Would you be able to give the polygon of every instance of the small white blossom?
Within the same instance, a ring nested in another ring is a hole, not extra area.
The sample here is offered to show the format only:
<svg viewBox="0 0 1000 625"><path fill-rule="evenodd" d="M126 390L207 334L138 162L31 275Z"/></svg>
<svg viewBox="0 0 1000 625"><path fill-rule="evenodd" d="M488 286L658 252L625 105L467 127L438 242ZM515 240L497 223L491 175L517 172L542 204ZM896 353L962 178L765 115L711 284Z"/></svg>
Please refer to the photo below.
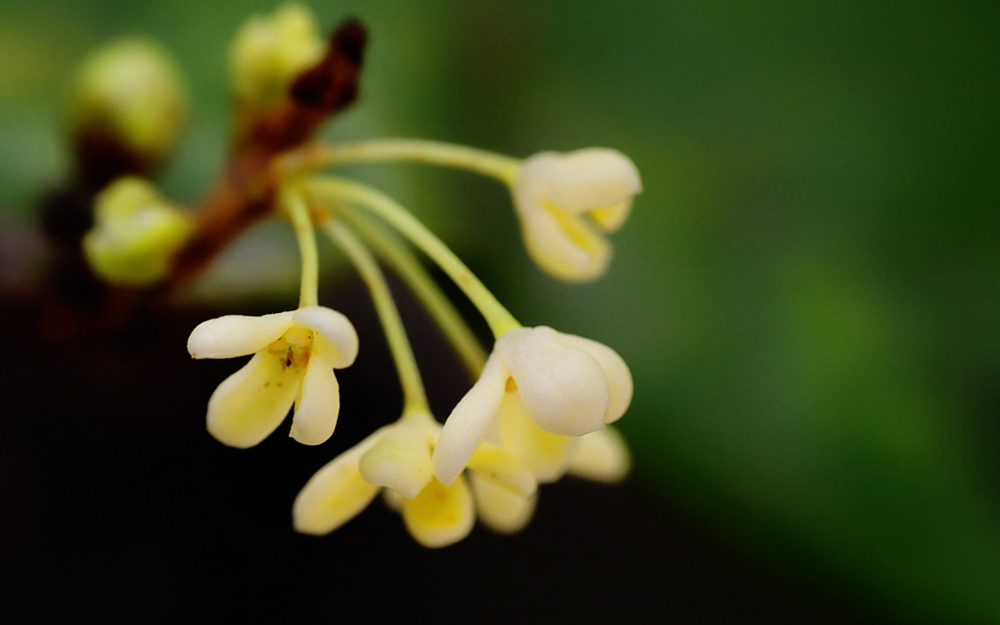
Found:
<svg viewBox="0 0 1000 625"><path fill-rule="evenodd" d="M312 534L326 534L346 523L369 504L381 488L385 488L388 499L401 514L408 532L422 545L433 548L450 545L466 537L473 527L478 506L482 520L490 527L503 531L512 525L512 519L523 519L522 525L530 516L536 484L529 470L513 454L489 445L479 446L468 461L474 489L461 476L446 486L435 477L432 470L432 456L441 428L428 413L413 414L379 430L320 469L309 481L298 495L293 507L293 524L297 531ZM483 500L474 502L473 492Z"/></svg>
<svg viewBox="0 0 1000 625"><path fill-rule="evenodd" d="M258 317L232 315L203 322L192 331L187 348L194 358L228 358L254 354L248 364L221 383L209 400L207 422L209 432L226 445L245 448L258 444L278 427L294 404L296 408L290 435L302 444L317 445L327 440L335 428L340 406L339 386L333 369L351 366L358 352L358 338L354 327L344 315L329 308L314 306Z"/></svg>
<svg viewBox="0 0 1000 625"><path fill-rule="evenodd" d="M529 256L545 271L554 277L567 281L578 282L593 280L603 274L611 258L611 248L603 233L616 231L628 217L634 196L643 189L637 168L629 158L617 151L604 148L590 148L567 153L543 152L526 159L519 169L511 187L514 203Z"/></svg>
<svg viewBox="0 0 1000 625"><path fill-rule="evenodd" d="M536 426L548 433L579 438L621 418L630 403L633 389L631 374L626 364L615 351L590 339L561 333L544 326L534 328L518 328L504 333L497 341L479 379L456 406L443 427L434 456L434 473L443 483L450 484L460 472L475 449L494 428L521 427L502 413L523 411ZM556 439L558 449L547 462L552 476L560 475L569 459L569 451L560 439ZM527 454L527 462L537 461L540 457Z"/></svg>

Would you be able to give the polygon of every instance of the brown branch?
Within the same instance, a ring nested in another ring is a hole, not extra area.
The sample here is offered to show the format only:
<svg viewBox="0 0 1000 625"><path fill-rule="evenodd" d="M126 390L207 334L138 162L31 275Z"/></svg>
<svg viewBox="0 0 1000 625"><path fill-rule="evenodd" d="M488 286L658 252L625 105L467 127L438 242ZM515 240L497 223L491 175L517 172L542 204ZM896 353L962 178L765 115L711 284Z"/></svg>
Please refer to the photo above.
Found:
<svg viewBox="0 0 1000 625"><path fill-rule="evenodd" d="M317 64L300 74L293 83L285 100L263 113L238 112L232 155L221 177L201 204L196 231L175 256L171 272L162 290L169 293L199 274L216 255L249 226L273 212L277 183L275 162L280 153L303 146L329 117L350 105L357 98L359 77L367 35L361 23L352 19L343 23L332 33L326 54Z"/></svg>

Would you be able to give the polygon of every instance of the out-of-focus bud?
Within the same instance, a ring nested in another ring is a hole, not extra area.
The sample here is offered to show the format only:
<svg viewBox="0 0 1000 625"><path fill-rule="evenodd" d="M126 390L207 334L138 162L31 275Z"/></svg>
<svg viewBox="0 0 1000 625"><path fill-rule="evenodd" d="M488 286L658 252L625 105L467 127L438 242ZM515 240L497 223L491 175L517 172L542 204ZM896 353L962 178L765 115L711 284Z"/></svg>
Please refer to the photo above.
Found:
<svg viewBox="0 0 1000 625"><path fill-rule="evenodd" d="M130 36L109 43L88 56L79 71L72 94L69 115L73 132L84 160L118 159L123 163L111 175L132 172L145 172L164 160L173 150L187 116L188 102L186 88L173 60L162 46L146 38ZM88 162L82 166L87 170Z"/></svg>
<svg viewBox="0 0 1000 625"><path fill-rule="evenodd" d="M115 181L97 196L95 202L95 226L83 237L83 248L87 259L96 274L109 282L135 286L151 285L166 277L172 256L195 228L192 218L164 199L152 184L138 177L124 177Z"/></svg>
<svg viewBox="0 0 1000 625"><path fill-rule="evenodd" d="M285 5L271 15L251 17L241 28L231 46L230 55L234 94L239 106L253 110L265 109L287 96L292 82L298 75L320 61L324 54L325 42L319 35L313 14L305 5L294 3Z"/></svg>

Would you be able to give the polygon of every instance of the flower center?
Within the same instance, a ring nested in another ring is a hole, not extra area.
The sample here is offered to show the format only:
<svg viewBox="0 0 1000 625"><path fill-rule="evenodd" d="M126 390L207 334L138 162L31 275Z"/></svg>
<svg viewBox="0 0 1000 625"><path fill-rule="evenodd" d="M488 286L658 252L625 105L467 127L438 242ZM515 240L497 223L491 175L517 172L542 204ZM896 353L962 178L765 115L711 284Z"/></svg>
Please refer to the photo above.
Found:
<svg viewBox="0 0 1000 625"><path fill-rule="evenodd" d="M280 338L269 345L267 351L280 359L284 370L290 367L302 368L307 365L310 357L313 335L309 329L294 326L287 331Z"/></svg>

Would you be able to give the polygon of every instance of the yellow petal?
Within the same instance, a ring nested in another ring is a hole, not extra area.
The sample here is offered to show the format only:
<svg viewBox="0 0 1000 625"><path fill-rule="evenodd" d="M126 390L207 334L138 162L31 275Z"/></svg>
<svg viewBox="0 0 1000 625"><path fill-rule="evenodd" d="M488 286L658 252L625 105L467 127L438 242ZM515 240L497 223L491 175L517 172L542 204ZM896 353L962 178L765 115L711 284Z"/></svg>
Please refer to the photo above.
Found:
<svg viewBox="0 0 1000 625"><path fill-rule="evenodd" d="M611 247L602 233L582 216L559 210L544 200L537 200L529 209L517 211L526 248L533 261L543 270L555 278L569 282L584 282L591 281L604 274L612 256Z"/></svg>
<svg viewBox="0 0 1000 625"><path fill-rule="evenodd" d="M580 439L551 433L544 430L535 423L528 414L517 392L509 392L505 398L498 417L501 440L505 449L516 455L529 469L538 481L544 483L554 482L564 475Z"/></svg>
<svg viewBox="0 0 1000 625"><path fill-rule="evenodd" d="M537 485L534 475L529 467L516 455L510 452L492 445L483 443L479 446L468 461L468 468L475 472L522 497L530 496L535 492Z"/></svg>
<svg viewBox="0 0 1000 625"><path fill-rule="evenodd" d="M449 486L445 486L436 479L432 479L416 498L402 500L401 510L405 525L413 538L422 545L432 548L447 546L461 540L470 533L475 521L475 508L471 492L464 478L460 477Z"/></svg>
<svg viewBox="0 0 1000 625"><path fill-rule="evenodd" d="M574 475L595 481L606 482L616 482L622 480L627 474L631 466L631 458L626 443L618 431L610 426L581 437L579 446L573 455L569 467L569 472Z"/></svg>
<svg viewBox="0 0 1000 625"><path fill-rule="evenodd" d="M614 232L620 228L627 219L631 212L632 204L631 199L621 203L607 207L593 210L589 214L601 228L604 232Z"/></svg>
<svg viewBox="0 0 1000 625"><path fill-rule="evenodd" d="M481 522L494 531L507 534L519 531L529 522L536 506L537 494L529 496L522 496L483 476L473 473L470 477L478 517Z"/></svg>
<svg viewBox="0 0 1000 625"><path fill-rule="evenodd" d="M275 430L285 418L292 406L301 382L301 370L294 367L284 367L284 360L266 352L258 352L245 366L220 384L209 400L207 422L208 431L221 442L227 445L240 448L252 447L260 442Z"/></svg>
<svg viewBox="0 0 1000 625"><path fill-rule="evenodd" d="M293 505L293 525L298 532L320 535L333 531L354 517L372 501L380 489L364 480L358 469L359 459L378 439L385 431L380 429L354 447L340 455L313 475L297 496Z"/></svg>
<svg viewBox="0 0 1000 625"><path fill-rule="evenodd" d="M206 321L198 325L192 332L188 341L188 350L193 358L229 358L247 355L261 350L281 337L292 325L293 312L283 312L256 317L252 316L230 315Z"/></svg>
<svg viewBox="0 0 1000 625"><path fill-rule="evenodd" d="M361 458L360 465L361 475L370 483L395 490L405 497L411 499L417 497L433 477L431 455L431 446L434 440L428 438L426 430L419 424L402 421L389 427L389 431Z"/></svg>
<svg viewBox="0 0 1000 625"><path fill-rule="evenodd" d="M301 388L301 398L297 405L289 435L298 442L309 445L318 445L329 439L335 429L340 407L339 384L333 370L333 365L325 358L323 353L314 350L307 365Z"/></svg>

